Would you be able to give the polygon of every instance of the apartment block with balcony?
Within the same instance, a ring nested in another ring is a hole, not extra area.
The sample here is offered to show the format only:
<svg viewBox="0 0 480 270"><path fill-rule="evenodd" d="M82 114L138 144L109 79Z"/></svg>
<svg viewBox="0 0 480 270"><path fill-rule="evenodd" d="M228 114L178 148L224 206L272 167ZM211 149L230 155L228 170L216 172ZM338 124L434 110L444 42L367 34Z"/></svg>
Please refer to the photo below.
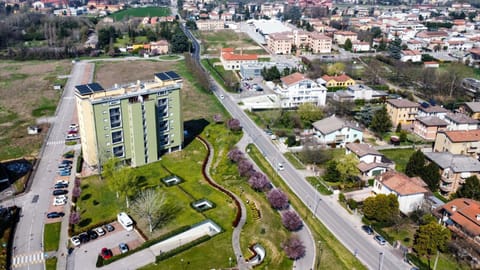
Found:
<svg viewBox="0 0 480 270"><path fill-rule="evenodd" d="M464 131L456 130L458 131L448 131L438 132L435 141L433 149L436 152L449 152L453 154L469 155L478 160L480 156L480 130L476 130Z"/></svg>
<svg viewBox="0 0 480 270"><path fill-rule="evenodd" d="M272 54L280 54L287 55L291 53L292 47L294 43L294 39L293 35L287 32L282 32L284 33L276 33L268 35L267 40L267 47Z"/></svg>
<svg viewBox="0 0 480 270"><path fill-rule="evenodd" d="M76 86L75 95L83 155L84 160L89 166L97 167L111 157L115 157L134 167L141 166L159 160L162 154L182 149L183 139L183 120L181 106L180 90L182 86L182 78L173 71L155 73L154 81L140 81L120 86L116 85L109 89L105 89L96 83Z"/></svg>
<svg viewBox="0 0 480 270"><path fill-rule="evenodd" d="M298 108L301 104L308 103L312 103L318 106L324 106L326 102L326 95L327 89L320 84L306 77L302 74L297 72L281 78L281 83L274 87L274 92L279 94L282 108Z"/></svg>
<svg viewBox="0 0 480 270"><path fill-rule="evenodd" d="M461 185L465 183L465 179L471 176L475 175L479 176L480 172L480 161L469 156L454 154L447 152L426 152L425 155L427 162L435 163L440 169L441 181L439 188L442 195L447 197L456 192Z"/></svg>
<svg viewBox="0 0 480 270"><path fill-rule="evenodd" d="M480 102L467 102L463 104L461 104L459 109L461 113L463 113L467 115L473 119L480 120Z"/></svg>
<svg viewBox="0 0 480 270"><path fill-rule="evenodd" d="M340 45L344 45L347 39L351 39L350 40L352 43L357 41L357 33L349 31L338 31L334 33L334 38L333 38L336 43Z"/></svg>
<svg viewBox="0 0 480 270"><path fill-rule="evenodd" d="M418 108L419 104L405 99L389 99L386 104L386 108L391 120L394 127L395 127L399 124L406 125L412 125L415 120L416 114L417 116Z"/></svg>
<svg viewBox="0 0 480 270"><path fill-rule="evenodd" d="M433 141L435 140L437 132L446 130L448 123L436 116L423 116L421 117L417 117L414 123L414 127L413 132L419 136L426 140Z"/></svg>
<svg viewBox="0 0 480 270"><path fill-rule="evenodd" d="M447 130L474 130L478 129L478 128L480 121L472 118L464 114L460 113L447 113L444 119L448 124Z"/></svg>
<svg viewBox="0 0 480 270"><path fill-rule="evenodd" d="M331 53L332 45L332 39L329 37L320 33L313 32L309 32L308 35L308 42L309 48L313 51L311 52L315 54L322 53Z"/></svg>

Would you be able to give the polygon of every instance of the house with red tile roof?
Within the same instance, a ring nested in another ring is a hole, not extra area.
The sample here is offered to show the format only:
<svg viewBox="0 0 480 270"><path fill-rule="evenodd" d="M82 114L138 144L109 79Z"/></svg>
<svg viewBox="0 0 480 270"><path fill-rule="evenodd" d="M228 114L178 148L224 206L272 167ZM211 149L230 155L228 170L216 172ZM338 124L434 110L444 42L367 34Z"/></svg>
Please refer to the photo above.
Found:
<svg viewBox="0 0 480 270"><path fill-rule="evenodd" d="M220 59L222 64L225 70L240 70L240 66L243 64L248 64L257 63L258 61L258 55L256 54L245 54L241 51L240 50L240 54L236 54L234 48L223 48L222 50L221 48Z"/></svg>
<svg viewBox="0 0 480 270"><path fill-rule="evenodd" d="M434 212L435 216L439 217L442 224L448 228L456 235L470 240L478 246L480 239L480 202L472 199L462 198L457 198L447 203L440 207Z"/></svg>
<svg viewBox="0 0 480 270"><path fill-rule="evenodd" d="M342 74L337 76L333 76L325 75L321 77L325 82L326 86L327 87L345 87L353 85L355 85L355 80L352 79L352 78L345 74Z"/></svg>
<svg viewBox="0 0 480 270"><path fill-rule="evenodd" d="M383 194L387 195L391 194L395 194L399 203L399 210L404 214L408 214L420 208L424 202L425 194L429 192L426 184L421 178L417 177L411 178L402 173L394 171L388 171L383 174L376 177L372 190L376 194Z"/></svg>
<svg viewBox="0 0 480 270"><path fill-rule="evenodd" d="M438 152L449 152L453 154L469 155L477 159L479 158L480 154L480 130L471 130L467 131L461 130L450 131L438 132L434 144L433 151Z"/></svg>

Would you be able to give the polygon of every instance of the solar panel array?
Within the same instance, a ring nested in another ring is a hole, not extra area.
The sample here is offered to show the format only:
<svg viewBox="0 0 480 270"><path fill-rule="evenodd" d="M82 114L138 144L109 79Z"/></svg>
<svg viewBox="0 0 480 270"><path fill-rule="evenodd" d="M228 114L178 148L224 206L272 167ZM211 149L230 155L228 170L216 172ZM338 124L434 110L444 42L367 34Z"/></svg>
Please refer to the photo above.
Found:
<svg viewBox="0 0 480 270"><path fill-rule="evenodd" d="M177 80L181 78L176 72L172 71L168 71L166 72L157 73L154 75L160 79L160 80L164 81L173 80Z"/></svg>
<svg viewBox="0 0 480 270"><path fill-rule="evenodd" d="M93 83L89 84L79 85L75 86L75 87L80 94L83 95L89 95L99 91L104 91L104 88L100 85L97 83Z"/></svg>

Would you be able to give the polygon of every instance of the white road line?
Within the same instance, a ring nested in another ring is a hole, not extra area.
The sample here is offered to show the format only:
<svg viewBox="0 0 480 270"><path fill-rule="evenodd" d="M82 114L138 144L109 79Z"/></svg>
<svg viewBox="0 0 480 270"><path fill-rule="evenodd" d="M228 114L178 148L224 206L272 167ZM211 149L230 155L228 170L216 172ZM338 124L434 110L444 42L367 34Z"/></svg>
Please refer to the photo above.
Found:
<svg viewBox="0 0 480 270"><path fill-rule="evenodd" d="M36 251L38 252L27 254L18 255L12 258L12 268L14 268L32 264L36 264L43 263L44 259L43 252L39 251Z"/></svg>
<svg viewBox="0 0 480 270"><path fill-rule="evenodd" d="M51 141L47 142L47 145L52 145L65 144L65 140L59 140L57 141Z"/></svg>

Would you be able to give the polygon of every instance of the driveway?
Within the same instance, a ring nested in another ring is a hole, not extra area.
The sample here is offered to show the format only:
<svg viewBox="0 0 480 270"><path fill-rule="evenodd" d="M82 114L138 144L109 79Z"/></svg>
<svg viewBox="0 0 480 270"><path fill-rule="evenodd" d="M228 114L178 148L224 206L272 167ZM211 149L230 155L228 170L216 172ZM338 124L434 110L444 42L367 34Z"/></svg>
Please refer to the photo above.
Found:
<svg viewBox="0 0 480 270"><path fill-rule="evenodd" d="M113 232L108 232L103 236L100 237L85 244L80 245L79 247L75 248L74 252L70 255L68 260L67 269L74 270L95 269L97 258L102 248L106 247L112 249L113 255L117 255L120 253L118 245L123 242L127 244L131 250L144 242L143 240L136 231L125 231L117 222L111 224L116 228Z"/></svg>

